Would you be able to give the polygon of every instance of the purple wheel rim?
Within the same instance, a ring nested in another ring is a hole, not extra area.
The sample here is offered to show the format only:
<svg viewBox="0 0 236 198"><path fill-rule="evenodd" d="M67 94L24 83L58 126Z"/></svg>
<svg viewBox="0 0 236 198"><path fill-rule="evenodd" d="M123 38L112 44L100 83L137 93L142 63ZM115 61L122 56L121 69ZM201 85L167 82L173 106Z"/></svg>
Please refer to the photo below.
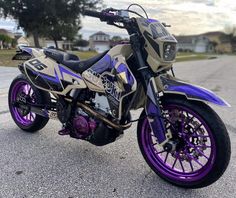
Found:
<svg viewBox="0 0 236 198"><path fill-rule="evenodd" d="M144 119L141 131L141 140L144 151L146 156L153 166L155 170L163 176L174 181L191 182L198 181L205 177L209 173L212 168L215 161L216 155L216 148L214 139L212 133L210 129L203 119L197 114L190 109L179 105L168 105L164 107L164 111L168 113L177 111L182 113L180 117L185 118L180 121L181 125L181 129L174 133L184 142L182 147L177 150L173 152L166 152L162 147L158 145L156 138L151 130L147 119ZM195 126L197 130L195 132L193 123L197 124L198 121L199 126ZM198 145L200 141L202 144Z"/></svg>
<svg viewBox="0 0 236 198"><path fill-rule="evenodd" d="M34 121L36 117L36 114L31 112L30 112L26 115L23 114L21 109L13 106L12 103L18 101L19 97L20 94L22 93L26 94L32 103L34 103L35 102L33 89L32 88L30 84L26 81L22 80L21 81L17 81L13 86L11 90L10 97L10 110L16 122L23 126L27 127L31 125Z"/></svg>

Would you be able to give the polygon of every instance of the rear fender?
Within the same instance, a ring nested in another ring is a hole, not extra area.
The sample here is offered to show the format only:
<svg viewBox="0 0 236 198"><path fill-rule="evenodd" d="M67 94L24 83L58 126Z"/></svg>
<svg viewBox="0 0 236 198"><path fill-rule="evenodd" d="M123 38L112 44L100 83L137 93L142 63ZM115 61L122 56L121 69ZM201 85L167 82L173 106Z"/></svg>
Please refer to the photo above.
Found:
<svg viewBox="0 0 236 198"><path fill-rule="evenodd" d="M38 48L26 47L19 47L19 51L18 49L15 56L14 54L14 58L13 56L12 60L24 60L26 61L31 59L32 58L40 57L40 56L44 55L43 50Z"/></svg>
<svg viewBox="0 0 236 198"><path fill-rule="evenodd" d="M169 78L161 76L160 78L163 86L163 92L166 93L170 93L174 94L183 95L189 100L195 100L210 103L214 104L219 106L230 107L230 103L229 105L225 100L221 98L211 91L204 88L196 85L190 84L186 82L181 81L174 78Z"/></svg>

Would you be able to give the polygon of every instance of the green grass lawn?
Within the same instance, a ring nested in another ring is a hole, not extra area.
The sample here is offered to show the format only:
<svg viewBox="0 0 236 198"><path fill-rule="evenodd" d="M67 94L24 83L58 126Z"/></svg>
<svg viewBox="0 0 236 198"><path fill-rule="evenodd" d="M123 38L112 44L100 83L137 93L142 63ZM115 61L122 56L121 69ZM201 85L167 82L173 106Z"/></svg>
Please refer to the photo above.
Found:
<svg viewBox="0 0 236 198"><path fill-rule="evenodd" d="M15 55L16 51L17 50L0 50L0 66L16 66L21 62L19 61L12 61L12 57Z"/></svg>
<svg viewBox="0 0 236 198"><path fill-rule="evenodd" d="M16 53L16 50L0 50L0 66L8 66L12 67L17 66L21 63L23 62L21 61L13 61L12 58ZM97 53L92 51L86 52L82 52L74 51L73 53L77 55L81 59L87 59L91 57L96 55Z"/></svg>
<svg viewBox="0 0 236 198"><path fill-rule="evenodd" d="M206 54L198 53L200 54L196 53L188 53L182 52L184 53L178 53L176 59L177 62L188 61L196 60L200 60L209 59L209 58L214 56Z"/></svg>
<svg viewBox="0 0 236 198"><path fill-rule="evenodd" d="M73 53L79 57L79 58L83 60L83 59L87 59L92 57L98 54L96 53L98 52L91 51L85 52L73 51Z"/></svg>
<svg viewBox="0 0 236 198"><path fill-rule="evenodd" d="M22 62L23 61L12 61L12 57L15 55L16 51L17 50L0 50L0 66L9 66L13 67L16 66ZM199 60L208 59L213 57L216 55L202 54L190 53L184 52L180 52L182 53L178 53L176 60L177 62L184 61ZM79 59L87 59L91 57L96 55L97 53L92 51L86 52L82 52L74 51L72 52L81 58Z"/></svg>

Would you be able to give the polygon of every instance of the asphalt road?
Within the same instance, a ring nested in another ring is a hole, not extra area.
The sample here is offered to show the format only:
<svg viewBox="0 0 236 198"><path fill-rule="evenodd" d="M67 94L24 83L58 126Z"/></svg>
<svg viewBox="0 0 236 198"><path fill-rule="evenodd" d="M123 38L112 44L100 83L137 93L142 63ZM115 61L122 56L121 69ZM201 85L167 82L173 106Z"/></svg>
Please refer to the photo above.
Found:
<svg viewBox="0 0 236 198"><path fill-rule="evenodd" d="M200 61L178 63L175 65L176 75L180 78L187 80L205 87L214 91L220 96L225 98L232 106L231 108L221 108L213 106L220 115L226 124L231 138L232 148L232 156L230 164L226 172L221 179L212 185L203 189L191 190L186 190L170 185L161 179L152 172L142 157L137 144L136 133L136 123L126 132L123 138L114 143L101 148L96 147L85 142L57 135L57 131L60 127L59 123L55 121L51 121L44 129L37 133L33 134L27 134L18 129L12 120L8 111L7 102L7 93L9 85L14 76L19 73L16 68L8 68L0 67L0 181L0 197L4 198L43 197L67 198L72 197L149 197L189 197L236 197L236 121L236 91L235 87L236 83L236 56L223 56L216 59ZM136 117L138 112L133 113Z"/></svg>

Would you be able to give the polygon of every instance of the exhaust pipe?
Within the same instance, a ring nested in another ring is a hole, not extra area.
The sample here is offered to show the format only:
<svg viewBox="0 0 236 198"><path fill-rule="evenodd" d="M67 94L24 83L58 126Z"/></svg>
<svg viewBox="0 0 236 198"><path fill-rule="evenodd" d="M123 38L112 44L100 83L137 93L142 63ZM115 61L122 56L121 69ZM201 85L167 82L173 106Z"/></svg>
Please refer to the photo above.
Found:
<svg viewBox="0 0 236 198"><path fill-rule="evenodd" d="M87 113L95 117L101 121L102 121L111 127L115 129L120 131L121 130L125 130L131 127L132 123L130 123L123 125L116 124L112 122L99 113L95 111L88 106L82 103L78 102L77 101L77 106L81 108ZM56 120L58 119L57 112L44 109L35 105L36 106L31 105L30 108L28 105L24 104L20 104L17 102L16 102L12 105L19 108L20 107L24 109L26 109L44 117L48 117L47 118ZM70 99L69 100L66 99L68 102Z"/></svg>
<svg viewBox="0 0 236 198"><path fill-rule="evenodd" d="M26 104L24 104L17 102L13 102L12 104L14 107L23 109L29 112L32 112L43 117L50 118L48 119L58 120L57 112L56 111L48 110L43 108L38 105L31 104L30 106Z"/></svg>
<svg viewBox="0 0 236 198"><path fill-rule="evenodd" d="M82 103L78 102L77 105L81 108L87 113L91 115L92 115L98 119L102 121L111 127L116 129L117 130L125 130L131 127L132 123L130 123L123 125L118 125L112 122L106 118L102 115L92 109L88 106Z"/></svg>

